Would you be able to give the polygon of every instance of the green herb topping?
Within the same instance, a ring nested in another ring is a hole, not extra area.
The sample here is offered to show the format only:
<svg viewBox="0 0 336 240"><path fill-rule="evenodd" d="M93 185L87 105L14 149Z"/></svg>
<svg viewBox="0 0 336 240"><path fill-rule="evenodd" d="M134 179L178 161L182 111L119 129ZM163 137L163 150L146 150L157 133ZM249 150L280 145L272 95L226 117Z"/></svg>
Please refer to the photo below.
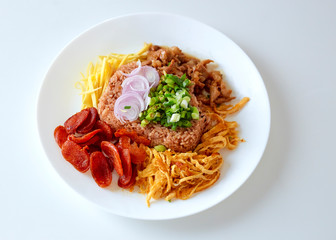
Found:
<svg viewBox="0 0 336 240"><path fill-rule="evenodd" d="M192 127L191 121L192 119L197 120L199 119L199 112L197 108L190 105L191 96L188 91L188 87L191 83L189 79L187 79L185 74L180 78L171 74L167 74L163 76L162 75L160 84L156 88L152 88L149 94L150 100L148 109L140 113L139 117L141 121L141 126L145 127L148 123L159 123L165 127L169 127L173 130L175 130L179 127Z"/></svg>

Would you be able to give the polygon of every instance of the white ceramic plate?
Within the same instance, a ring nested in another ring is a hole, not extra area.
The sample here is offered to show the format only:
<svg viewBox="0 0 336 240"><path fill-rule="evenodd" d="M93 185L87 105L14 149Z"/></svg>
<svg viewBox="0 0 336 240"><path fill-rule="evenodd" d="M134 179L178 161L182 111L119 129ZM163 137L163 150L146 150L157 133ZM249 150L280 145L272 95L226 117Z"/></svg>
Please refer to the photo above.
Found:
<svg viewBox="0 0 336 240"><path fill-rule="evenodd" d="M72 41L59 55L50 68L41 87L37 110L38 126L41 141L49 160L53 167L65 182L86 199L115 214L138 219L169 219L181 217L197 213L215 205L229 196L243 184L254 170L261 158L267 142L270 128L270 110L268 96L262 79L255 66L249 58L236 44L223 34L204 24L194 20L180 16L154 13L148 13L124 16L112 19L104 22L88 30ZM114 174L113 185L107 189L99 188L91 177L90 172L83 174L74 169L70 164L63 159L61 152L54 140L53 133L56 126L62 125L67 118L80 110L81 102L78 92L74 87L74 83L80 78L80 72L85 72L89 61L95 62L98 55L105 55L111 52L126 53L135 52L142 48L144 42L149 42L160 45L177 46L186 52L202 59L206 58L213 59L226 74L227 81L233 90L235 95L239 99L245 96L250 97L250 101L242 111L233 117L240 125L240 136L247 140L234 151L224 151L225 163L222 169L222 175L213 187L195 195L187 200L177 200L170 203L163 200L153 202L149 209L146 204L144 195L119 189L116 184L117 178Z"/></svg>

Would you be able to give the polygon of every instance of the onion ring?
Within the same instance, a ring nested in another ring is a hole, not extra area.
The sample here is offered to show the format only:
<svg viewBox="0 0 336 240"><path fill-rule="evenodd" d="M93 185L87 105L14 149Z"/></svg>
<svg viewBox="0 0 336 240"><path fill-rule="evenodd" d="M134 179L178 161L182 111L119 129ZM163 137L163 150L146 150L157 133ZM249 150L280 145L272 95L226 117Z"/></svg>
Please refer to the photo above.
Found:
<svg viewBox="0 0 336 240"><path fill-rule="evenodd" d="M151 88L155 87L159 84L160 78L159 74L155 68L148 66L141 66L141 61L139 60L137 61L138 67L132 71L128 74L121 72L121 74L127 77L122 83L121 85L123 89L121 95L115 103L114 108L114 115L118 118L120 122L124 124L126 120L131 121L138 119L140 113L146 109L149 105L151 99L148 95Z"/></svg>
<svg viewBox="0 0 336 240"><path fill-rule="evenodd" d="M148 66L143 66L139 72L139 75L141 75L145 77L148 80L150 88L151 87L155 87L159 84L160 78L160 77L156 69L152 67Z"/></svg>
<svg viewBox="0 0 336 240"><path fill-rule="evenodd" d="M126 120L131 121L138 119L140 112L144 110L145 109L145 105L144 100L138 93L134 92L125 92L127 93L121 95L116 101L114 107L114 115L124 124Z"/></svg>
<svg viewBox="0 0 336 240"><path fill-rule="evenodd" d="M130 77L135 75L139 73L142 67L141 66L141 62L139 59L137 62L138 66L137 68L131 71L132 72L128 74L121 72L121 74L127 77Z"/></svg>
<svg viewBox="0 0 336 240"><path fill-rule="evenodd" d="M135 92L139 94L140 96L144 97L147 92L148 94L149 90L149 84L146 78L142 76L138 75L134 75L134 76L126 78L121 85L123 88L122 94L124 94L128 92Z"/></svg>

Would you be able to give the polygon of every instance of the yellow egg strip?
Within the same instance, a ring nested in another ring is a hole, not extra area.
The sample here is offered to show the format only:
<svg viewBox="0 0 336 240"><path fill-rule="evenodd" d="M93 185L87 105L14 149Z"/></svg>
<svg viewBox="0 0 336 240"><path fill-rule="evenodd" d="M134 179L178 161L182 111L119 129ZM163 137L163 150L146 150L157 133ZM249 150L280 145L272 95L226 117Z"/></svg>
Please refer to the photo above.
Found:
<svg viewBox="0 0 336 240"><path fill-rule="evenodd" d="M96 65L90 62L86 72L86 76L81 72L81 79L75 83L75 87L81 91L80 95L82 95L82 109L90 107L98 107L99 98L100 98L108 84L109 80L118 68L123 65L133 61L142 60L146 58L147 53L149 49L152 44L144 43L144 47L136 53L130 54L122 54L112 53L106 56L99 56Z"/></svg>

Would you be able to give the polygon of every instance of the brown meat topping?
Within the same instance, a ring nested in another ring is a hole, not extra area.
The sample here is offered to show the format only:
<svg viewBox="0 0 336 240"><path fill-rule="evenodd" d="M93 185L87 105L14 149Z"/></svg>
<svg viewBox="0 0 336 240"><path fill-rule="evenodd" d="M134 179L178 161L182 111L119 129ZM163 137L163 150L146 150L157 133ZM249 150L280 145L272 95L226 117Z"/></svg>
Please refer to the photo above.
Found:
<svg viewBox="0 0 336 240"><path fill-rule="evenodd" d="M206 66L213 61L209 59L203 60L202 61L194 57L185 54L177 47L165 47L154 45L149 50L147 58L143 63L145 65L149 65L155 67L162 76L164 73L178 75L180 78L184 73L194 84L189 90L196 95L194 100L206 105L212 106L230 101L235 98L231 96L232 91L227 88L222 75L219 71L209 71Z"/></svg>

